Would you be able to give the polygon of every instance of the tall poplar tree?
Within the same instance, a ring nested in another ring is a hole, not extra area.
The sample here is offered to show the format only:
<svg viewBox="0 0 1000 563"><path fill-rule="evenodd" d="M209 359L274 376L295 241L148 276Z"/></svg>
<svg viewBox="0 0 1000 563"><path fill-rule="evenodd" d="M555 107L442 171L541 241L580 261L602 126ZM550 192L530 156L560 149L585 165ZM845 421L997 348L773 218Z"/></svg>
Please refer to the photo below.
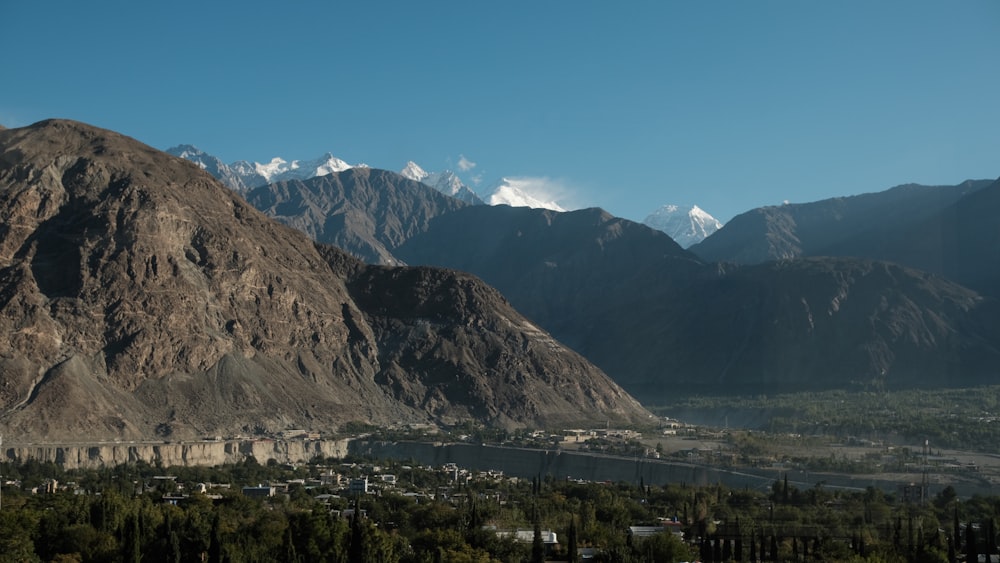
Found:
<svg viewBox="0 0 1000 563"><path fill-rule="evenodd" d="M570 516L570 525L568 533L568 545L567 558L571 563L575 563L579 560L577 541L578 543L576 522L575 516Z"/></svg>
<svg viewBox="0 0 1000 563"><path fill-rule="evenodd" d="M216 511L211 530L211 534L208 557L208 563L222 563L222 557L221 526L220 515L218 511Z"/></svg>
<svg viewBox="0 0 1000 563"><path fill-rule="evenodd" d="M971 521L966 526L966 536L965 540L966 546L966 561L971 562L978 562L978 547L974 529Z"/></svg>
<svg viewBox="0 0 1000 563"><path fill-rule="evenodd" d="M351 521L351 530L348 555L348 558L351 563L367 563L368 559L368 551L366 543L368 538L361 520L361 511L358 503L356 502L354 511Z"/></svg>

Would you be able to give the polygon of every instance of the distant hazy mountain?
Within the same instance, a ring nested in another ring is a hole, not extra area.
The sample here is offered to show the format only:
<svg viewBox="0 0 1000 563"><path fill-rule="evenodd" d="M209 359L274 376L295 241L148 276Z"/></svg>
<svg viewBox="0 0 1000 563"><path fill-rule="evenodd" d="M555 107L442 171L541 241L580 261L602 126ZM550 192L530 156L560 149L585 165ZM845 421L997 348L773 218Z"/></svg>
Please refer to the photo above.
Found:
<svg viewBox="0 0 1000 563"><path fill-rule="evenodd" d="M411 160L400 173L405 177L427 184L441 192L471 204L507 205L514 207L526 207L559 211L565 211L556 202L538 198L531 193L530 187L530 180L503 178L484 192L485 196L478 195L461 181L456 174L450 171L435 173L429 173Z"/></svg>
<svg viewBox="0 0 1000 563"><path fill-rule="evenodd" d="M525 207L539 209L546 209L559 212L566 210L554 201L539 198L531 193L529 180L514 178L503 178L491 187L485 199L489 205L507 205L513 207Z"/></svg>
<svg viewBox="0 0 1000 563"><path fill-rule="evenodd" d="M841 245L831 247L831 253L841 254L854 253L897 262L946 276L982 293L1000 298L1000 220L1000 179L983 188L965 192L957 201L927 217L899 227L867 241L867 246L861 246L860 241L851 240Z"/></svg>
<svg viewBox="0 0 1000 563"><path fill-rule="evenodd" d="M697 206L685 207L674 205L665 205L649 215L643 220L643 224L664 232L676 241L682 248L688 248L708 237L722 227L722 223Z"/></svg>
<svg viewBox="0 0 1000 563"><path fill-rule="evenodd" d="M804 256L850 256L890 261L942 275L987 294L1000 296L1000 286L987 282L1000 276L1000 245L993 243L1000 240L1000 223L994 219L1000 215L1000 188L993 180L970 180L954 186L902 185L883 192L831 199L810 203L759 208L737 216L716 233L690 249L706 260L749 263Z"/></svg>
<svg viewBox="0 0 1000 563"><path fill-rule="evenodd" d="M275 157L268 163L262 163L243 161L233 163L229 166L242 178L244 183L251 189L279 181L302 180L346 170L353 167L330 153L325 154L313 160L294 160L289 162L279 157Z"/></svg>
<svg viewBox="0 0 1000 563"><path fill-rule="evenodd" d="M478 195L461 181L456 174L450 171L446 171L434 173L429 173L410 160L400 173L404 177L427 185L445 194L470 204L480 205L485 203Z"/></svg>
<svg viewBox="0 0 1000 563"><path fill-rule="evenodd" d="M763 207L748 211L735 217L713 235L690 248L704 260L743 263L753 263L804 256L841 255L880 258L889 258L884 256L872 256L871 250L881 240L937 214L963 197L989 185L992 180L965 181L957 186L926 186L914 184L902 185L882 192L835 198L810 203Z"/></svg>
<svg viewBox="0 0 1000 563"><path fill-rule="evenodd" d="M241 160L227 165L215 156L210 155L191 145L179 145L165 150L169 154L180 157L194 162L235 191L243 193L255 188L279 181L301 180L347 170L353 166L329 153L312 160L294 160L289 162L277 156L267 163L260 163Z"/></svg>
<svg viewBox="0 0 1000 563"><path fill-rule="evenodd" d="M231 188L241 193L275 182L294 180L303 180L346 170L355 167L328 153L316 159L303 161L295 160L289 162L277 156L267 163L239 161L226 165L218 159L190 145L180 145L166 150L170 154L193 161ZM429 173L411 160L400 172L403 177L423 183L445 194L470 204L507 205L517 207L543 208L558 211L564 211L556 202L539 198L532 194L530 180L503 178L488 190L485 197L480 197L451 171Z"/></svg>
<svg viewBox="0 0 1000 563"><path fill-rule="evenodd" d="M302 427L330 433L353 421L384 425L408 422L474 423L500 427L564 427L610 421L626 424L648 421L649 414L604 374L515 311L498 292L471 275L442 269L373 267L269 219L198 167L118 134L71 121L51 120L0 132L0 218L17 228L0 228L0 366L0 428L26 441L143 440L260 433Z"/></svg>

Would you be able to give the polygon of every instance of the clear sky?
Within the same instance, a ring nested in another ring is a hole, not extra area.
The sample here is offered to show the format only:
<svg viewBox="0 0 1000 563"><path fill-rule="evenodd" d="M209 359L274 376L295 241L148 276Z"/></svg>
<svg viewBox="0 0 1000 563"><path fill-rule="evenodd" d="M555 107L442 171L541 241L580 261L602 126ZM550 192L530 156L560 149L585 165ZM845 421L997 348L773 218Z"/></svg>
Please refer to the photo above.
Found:
<svg viewBox="0 0 1000 563"><path fill-rule="evenodd" d="M451 168L482 189L504 176L541 179L565 207L600 206L619 216L639 220L663 204L696 204L723 221L753 207L883 190L900 183L953 184L968 178L1000 178L1000 2L995 0L939 1L578 1L505 1L190 2L0 0L0 123L12 128L50 117L71 118L122 132L160 149L190 143L227 161L313 158L328 151L349 162L398 171L411 159L430 172Z"/></svg>

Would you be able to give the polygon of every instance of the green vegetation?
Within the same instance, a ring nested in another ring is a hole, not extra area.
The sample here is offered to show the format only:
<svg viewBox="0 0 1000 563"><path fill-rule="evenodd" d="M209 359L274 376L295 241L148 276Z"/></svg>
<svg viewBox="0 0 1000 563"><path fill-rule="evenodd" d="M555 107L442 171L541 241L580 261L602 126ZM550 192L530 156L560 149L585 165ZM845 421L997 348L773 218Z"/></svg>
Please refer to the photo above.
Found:
<svg viewBox="0 0 1000 563"><path fill-rule="evenodd" d="M934 447L960 449L1000 454L1000 385L974 388L865 392L836 391L749 397L690 397L649 409L659 414L669 415L679 410L692 411L736 412L755 417L764 424L760 429L775 433L789 433L843 437L856 437L871 440L894 440L918 443L928 440Z"/></svg>
<svg viewBox="0 0 1000 563"><path fill-rule="evenodd" d="M566 560L586 549L598 548L598 562L725 561L957 561L976 554L997 553L995 520L1000 512L1000 496L961 499L948 487L928 502L910 503L875 489L858 492L832 491L820 485L801 491L780 478L768 492L740 490L718 485L699 487L676 484L601 484L539 478L524 480L391 463L378 467L370 460L324 460L296 467L250 461L216 468L166 468L137 464L97 470L64 471L52 464L0 464L5 479L20 483L5 485L0 513L0 562L175 562L179 561L400 562L510 562ZM315 484L335 471L345 478L370 477L379 487L371 494L351 495L336 484ZM277 481L288 484L279 495L263 498L245 497L240 486ZM661 527L674 521L684 540L669 532L629 535L629 526ZM33 494L29 488L43 486L52 478L63 484L54 492ZM496 532L521 529L532 541L518 541ZM194 492L196 483L222 483L229 487L208 488L210 495ZM543 530L557 533L558 545L542 544Z"/></svg>

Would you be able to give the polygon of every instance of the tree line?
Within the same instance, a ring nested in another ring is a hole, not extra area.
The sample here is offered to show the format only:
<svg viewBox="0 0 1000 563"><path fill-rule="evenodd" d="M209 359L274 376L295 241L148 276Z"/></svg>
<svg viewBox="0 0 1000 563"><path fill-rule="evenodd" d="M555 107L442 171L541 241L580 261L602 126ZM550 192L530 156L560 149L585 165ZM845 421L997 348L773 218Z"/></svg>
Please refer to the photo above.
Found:
<svg viewBox="0 0 1000 563"><path fill-rule="evenodd" d="M352 478L374 472L372 459L342 466L343 460L324 460L296 467L250 461L216 468L166 468L137 464L87 471L64 471L52 464L0 464L5 479L21 483L4 487L0 514L0 561L148 563L254 561L389 563L577 561L585 550L593 550L594 560L620 563L682 561L871 561L959 562L998 553L995 522L1000 508L1000 497L984 495L962 500L948 487L927 499L909 502L896 492L831 490L821 485L800 490L781 478L767 491L670 483L590 483L539 476L533 479L454 478L454 473L385 461L381 471L398 475L397 485L371 494L352 495L331 485L308 488L298 481L283 494L266 498L250 498L239 487L263 482L314 477L332 467ZM646 537L630 533L630 526L660 526L677 521L683 539L668 531ZM198 481L232 485L211 496L189 491ZM29 492L51 478L66 485L49 494ZM502 531L530 530L531 542L521 542ZM543 531L555 532L559 544L543 544ZM157 481L152 477L167 474L177 478ZM174 483L187 485L180 496Z"/></svg>

